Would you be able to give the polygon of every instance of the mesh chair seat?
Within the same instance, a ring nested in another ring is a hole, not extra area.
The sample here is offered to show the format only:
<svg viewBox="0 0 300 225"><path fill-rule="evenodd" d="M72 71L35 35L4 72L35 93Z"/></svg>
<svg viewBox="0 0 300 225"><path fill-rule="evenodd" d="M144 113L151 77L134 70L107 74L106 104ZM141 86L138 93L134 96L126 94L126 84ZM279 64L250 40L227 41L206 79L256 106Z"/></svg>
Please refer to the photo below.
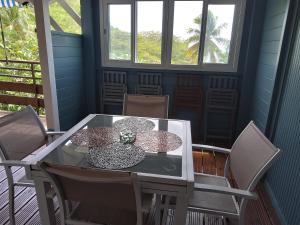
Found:
<svg viewBox="0 0 300 225"><path fill-rule="evenodd" d="M136 211L132 210L121 210L117 208L106 207L102 207L91 205L81 203L75 210L72 215L71 219L81 221L87 222L98 223L104 221L109 224L114 225L135 225L136 221ZM142 194L142 212L144 213L143 220L144 218L143 224L145 224L148 218L148 217L152 203L152 195L146 194Z"/></svg>
<svg viewBox="0 0 300 225"><path fill-rule="evenodd" d="M127 210L127 211L123 210L119 210L116 208L111 208L105 207L99 208L99 206L88 205L84 204L80 204L76 209L70 219L72 220L85 222L98 224L99 223L104 222L108 224L115 225L135 225L136 223L136 212Z"/></svg>
<svg viewBox="0 0 300 225"><path fill-rule="evenodd" d="M225 210L226 213L238 214L238 211L236 205L237 204L235 199L234 196L216 193L212 193L199 191L194 191L189 200L189 207L191 208L195 208L199 209L200 208L204 211L209 211L211 210L220 212ZM195 174L195 183L214 185L226 187L230 187L228 180L225 177L213 176L202 174Z"/></svg>
<svg viewBox="0 0 300 225"><path fill-rule="evenodd" d="M168 100L169 100L168 96L161 96L139 95L129 95L125 94L124 96L123 115L134 116L148 117L161 118L168 118Z"/></svg>

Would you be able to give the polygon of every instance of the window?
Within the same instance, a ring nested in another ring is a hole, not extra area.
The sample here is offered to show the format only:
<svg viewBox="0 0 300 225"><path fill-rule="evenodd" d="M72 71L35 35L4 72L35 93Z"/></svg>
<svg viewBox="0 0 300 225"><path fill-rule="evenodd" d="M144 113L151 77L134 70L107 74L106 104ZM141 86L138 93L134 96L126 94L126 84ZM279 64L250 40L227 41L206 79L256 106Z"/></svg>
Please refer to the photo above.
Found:
<svg viewBox="0 0 300 225"><path fill-rule="evenodd" d="M137 21L136 52L136 58L135 62L138 63L161 64L161 55L162 37L163 5L163 1L137 1Z"/></svg>
<svg viewBox="0 0 300 225"><path fill-rule="evenodd" d="M198 65L199 45L200 35L203 5L203 1L175 1L174 6L174 11L172 45L172 57L171 64L192 65Z"/></svg>
<svg viewBox="0 0 300 225"><path fill-rule="evenodd" d="M101 46L103 66L116 67L149 68L197 70L214 71L236 71L240 45L245 4L243 0L101 0Z"/></svg>
<svg viewBox="0 0 300 225"><path fill-rule="evenodd" d="M109 39L109 60L131 60L131 6L127 4L110 4L108 5L109 21L109 31L108 35Z"/></svg>

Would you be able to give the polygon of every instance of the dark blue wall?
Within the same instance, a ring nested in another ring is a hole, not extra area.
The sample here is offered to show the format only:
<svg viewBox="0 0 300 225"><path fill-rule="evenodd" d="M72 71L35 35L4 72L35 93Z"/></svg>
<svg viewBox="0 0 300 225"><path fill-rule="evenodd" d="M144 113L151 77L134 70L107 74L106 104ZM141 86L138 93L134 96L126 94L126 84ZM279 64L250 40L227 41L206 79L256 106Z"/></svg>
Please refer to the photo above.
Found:
<svg viewBox="0 0 300 225"><path fill-rule="evenodd" d="M273 141L283 152L280 159L268 174L266 178L266 185L269 189L269 193L273 196L273 201L282 219L283 224L292 225L300 224L300 196L299 192L300 188L300 160L300 96L299 92L300 88L300 18L298 17L295 41L292 45L291 50L290 57L285 75L285 79L280 97L281 101L280 100L277 122L274 130Z"/></svg>
<svg viewBox="0 0 300 225"><path fill-rule="evenodd" d="M86 115L85 110L84 100L85 96L84 89L83 64L82 47L82 37L79 35L57 32L52 32L53 49L56 80L57 90L58 106L61 130L66 130L70 128L83 118Z"/></svg>
<svg viewBox="0 0 300 225"><path fill-rule="evenodd" d="M269 111L272 98L274 84L276 76L278 63L285 24L286 12L287 12L288 0L268 0L267 3L261 41L261 46L259 54L259 58L257 66L256 78L253 95L253 100L251 110L251 117L256 123L259 128L263 131L265 131L269 114Z"/></svg>

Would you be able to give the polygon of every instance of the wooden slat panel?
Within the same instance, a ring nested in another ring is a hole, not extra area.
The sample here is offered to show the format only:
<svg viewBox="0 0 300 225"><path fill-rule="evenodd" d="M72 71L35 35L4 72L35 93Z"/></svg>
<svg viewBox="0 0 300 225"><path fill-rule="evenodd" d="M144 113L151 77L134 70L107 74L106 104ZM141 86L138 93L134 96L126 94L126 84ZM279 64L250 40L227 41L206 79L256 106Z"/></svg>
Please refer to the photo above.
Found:
<svg viewBox="0 0 300 225"><path fill-rule="evenodd" d="M38 99L27 97L14 96L4 95L0 95L0 102L3 103L8 104L25 105L30 105L34 107L44 107L44 100L42 99Z"/></svg>
<svg viewBox="0 0 300 225"><path fill-rule="evenodd" d="M13 82L8 82L0 81L0 90L13 91L21 92L32 93L43 94L43 90L42 85L34 84L19 83Z"/></svg>

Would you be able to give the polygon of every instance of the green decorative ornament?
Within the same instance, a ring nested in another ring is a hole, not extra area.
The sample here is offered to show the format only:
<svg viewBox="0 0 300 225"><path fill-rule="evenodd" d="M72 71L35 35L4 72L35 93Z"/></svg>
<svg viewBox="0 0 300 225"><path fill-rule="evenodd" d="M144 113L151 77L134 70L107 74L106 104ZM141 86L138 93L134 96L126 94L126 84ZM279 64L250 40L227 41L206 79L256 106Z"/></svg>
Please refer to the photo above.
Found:
<svg viewBox="0 0 300 225"><path fill-rule="evenodd" d="M120 132L120 142L124 144L132 144L135 140L136 136L135 133L134 133L130 131L124 131Z"/></svg>

